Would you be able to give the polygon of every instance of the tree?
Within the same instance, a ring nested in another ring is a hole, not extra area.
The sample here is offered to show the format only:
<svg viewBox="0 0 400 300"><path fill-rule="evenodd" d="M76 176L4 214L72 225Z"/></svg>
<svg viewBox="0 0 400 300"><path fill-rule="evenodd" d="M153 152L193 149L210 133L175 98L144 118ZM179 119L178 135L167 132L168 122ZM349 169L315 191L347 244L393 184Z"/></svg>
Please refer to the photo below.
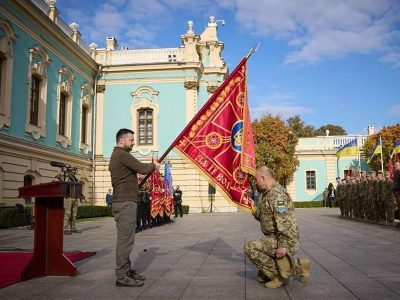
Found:
<svg viewBox="0 0 400 300"><path fill-rule="evenodd" d="M336 135L345 135L347 134L345 130L345 129L338 125L326 124L328 125L324 125L314 131L313 134L315 136L325 136L326 134L326 130L329 130L329 135L333 136Z"/></svg>
<svg viewBox="0 0 400 300"><path fill-rule="evenodd" d="M289 127L277 116L266 115L259 120L255 120L252 124L255 143L256 161L256 165L266 165L273 170L274 173L277 180L284 181L288 178L292 177L299 163L298 159L295 155L295 150L297 145L298 139L296 135L292 133L292 129Z"/></svg>
<svg viewBox="0 0 400 300"><path fill-rule="evenodd" d="M387 169L388 164L390 155L394 147L395 142L400 139L400 123L392 126L384 127L376 134L369 136L363 147L364 153L365 158L368 159L372 154L375 148L377 139L381 136L382 142L382 151L384 164L384 168ZM373 170L377 170L381 169L381 157L379 153L373 157L369 165Z"/></svg>
<svg viewBox="0 0 400 300"><path fill-rule="evenodd" d="M310 125L306 125L301 119L299 115L297 115L288 119L287 120L287 124L295 135L298 137L310 137L314 136L314 132L315 130L314 126Z"/></svg>

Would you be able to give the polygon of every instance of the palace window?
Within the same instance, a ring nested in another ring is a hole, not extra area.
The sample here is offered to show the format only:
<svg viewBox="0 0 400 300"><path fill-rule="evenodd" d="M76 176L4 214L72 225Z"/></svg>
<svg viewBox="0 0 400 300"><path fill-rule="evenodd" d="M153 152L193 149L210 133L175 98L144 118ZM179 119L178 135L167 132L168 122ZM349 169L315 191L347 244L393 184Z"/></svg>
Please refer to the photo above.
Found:
<svg viewBox="0 0 400 300"><path fill-rule="evenodd" d="M24 178L24 187L32 186L33 185L34 177L30 175L25 175ZM32 202L32 197L25 197L24 199L26 204L31 204Z"/></svg>
<svg viewBox="0 0 400 300"><path fill-rule="evenodd" d="M316 172L314 171L306 171L306 189L309 190L316 190Z"/></svg>
<svg viewBox="0 0 400 300"><path fill-rule="evenodd" d="M72 87L74 78L71 70L67 67L59 68L58 91L58 118L57 120L58 130L56 138L56 141L64 148L71 146L72 114L72 94L73 96Z"/></svg>
<svg viewBox="0 0 400 300"><path fill-rule="evenodd" d="M59 134L65 136L66 130L66 114L67 96L65 93L61 93L60 98L59 118Z"/></svg>
<svg viewBox="0 0 400 300"><path fill-rule="evenodd" d="M149 145L153 144L153 110L148 108L145 108L138 110L138 144L141 145Z"/></svg>
<svg viewBox="0 0 400 300"><path fill-rule="evenodd" d="M11 123L11 91L12 87L13 67L13 55L12 46L15 39L15 34L13 28L9 22L4 20L0 18L0 129L4 127L9 127Z"/></svg>
<svg viewBox="0 0 400 300"><path fill-rule="evenodd" d="M141 155L145 156L149 155L153 151L159 151L158 144L158 121L160 109L157 99L159 92L148 86L143 86L130 93L132 97L131 114L131 127L135 134L136 145L133 147L133 151L137 152Z"/></svg>
<svg viewBox="0 0 400 300"><path fill-rule="evenodd" d="M0 51L0 91L2 88L2 78L3 74L5 77L6 71L5 73L4 68L6 60L5 56ZM1 99L0 101L2 101Z"/></svg>
<svg viewBox="0 0 400 300"><path fill-rule="evenodd" d="M38 76L34 75L32 75L31 80L30 102L30 116L29 120L30 124L37 126L38 125L39 117L39 110L40 88L41 80Z"/></svg>
<svg viewBox="0 0 400 300"><path fill-rule="evenodd" d="M29 49L29 61L30 61L28 69L28 97L27 102L28 104L25 131L30 134L36 140L46 135L45 127L46 121L47 86L47 69L49 62L48 54L44 48L37 46Z"/></svg>
<svg viewBox="0 0 400 300"><path fill-rule="evenodd" d="M88 125L87 127L88 119L88 108L86 105L82 105L82 109L81 132L81 143L84 144L88 144L87 137L87 131Z"/></svg>
<svg viewBox="0 0 400 300"><path fill-rule="evenodd" d="M92 120L92 108L93 98L94 94L92 85L88 83L85 83L81 85L80 113L81 111L80 122L80 149L84 154L88 154L91 149L91 140L90 138L92 134L91 132Z"/></svg>

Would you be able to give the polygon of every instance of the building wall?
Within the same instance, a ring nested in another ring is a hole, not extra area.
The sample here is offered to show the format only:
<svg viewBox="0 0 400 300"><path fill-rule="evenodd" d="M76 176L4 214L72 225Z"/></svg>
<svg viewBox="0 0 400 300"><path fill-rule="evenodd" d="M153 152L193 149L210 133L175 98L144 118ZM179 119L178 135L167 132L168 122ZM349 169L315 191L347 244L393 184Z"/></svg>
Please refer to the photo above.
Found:
<svg viewBox="0 0 400 300"><path fill-rule="evenodd" d="M154 130L157 137L153 145L143 146L136 145L133 150L133 155L142 161L150 161L151 157L161 157L190 120L227 76L227 70L218 53L210 54L208 41L218 44L215 23L211 22L200 39L192 30L190 24L187 32L182 38L183 46L179 48L172 48L143 51L134 50L130 51L126 49L118 50L116 38L107 38L106 49L97 49L95 57L100 64L107 62L102 68L98 84L104 87L97 93L96 158L95 176L96 180L95 193L95 203L104 203L105 194L111 186L108 164L115 142L115 134L121 128L128 128L137 132L133 107L137 105L149 106L153 105L156 110L153 120ZM171 161L174 185L179 185L184 193L183 200L185 204L190 206L190 212L201 212L207 210L210 205L207 179L172 150L163 162ZM237 207L217 193L213 205L220 211L237 211ZM141 96L138 91L148 88L148 94ZM175 54L176 60L167 60L167 55ZM143 64L137 67L138 60Z"/></svg>
<svg viewBox="0 0 400 300"><path fill-rule="evenodd" d="M92 140L90 131L87 144L80 144L81 126L82 87L85 87L85 96L87 90L93 90L97 66L94 60L63 32L57 24L43 13L37 6L30 1L15 0L17 1L5 0L0 4L0 22L8 24L16 34L10 44L12 56L12 76L8 83L11 90L9 123L2 123L0 130L0 171L1 175L0 204L12 205L17 202L24 202L18 196L18 188L24 186L24 176L31 176L33 184L49 182L61 171L49 165L52 160L63 162L78 167L79 179L83 181L85 196L90 198L92 178L91 174ZM46 84L43 90L46 95L45 99L44 121L39 133L34 128L32 132L27 129L28 119L31 67L37 57L31 55L36 51L46 54L48 63L43 73ZM70 71L73 78L70 93L71 104L70 123L70 134L67 143L57 142L60 75L61 69ZM86 96L89 107L93 110L93 94ZM92 127L92 119L88 119L88 126ZM0 37L5 35L4 30L0 30Z"/></svg>
<svg viewBox="0 0 400 300"><path fill-rule="evenodd" d="M336 177L344 178L345 171L351 169L356 172L359 168L359 156L360 158L360 166L362 171L367 171L368 167L361 151L355 155L336 157L337 150L342 145L347 143L355 138L359 141L358 145L361 148L367 137L365 136L321 136L323 137L305 138L300 138L296 150L296 155L299 160L299 165L292 179L288 183L287 188L294 201L321 201L323 197L322 194L325 188L331 183L336 187ZM315 171L316 177L316 185L315 189L310 190L306 188L306 171Z"/></svg>

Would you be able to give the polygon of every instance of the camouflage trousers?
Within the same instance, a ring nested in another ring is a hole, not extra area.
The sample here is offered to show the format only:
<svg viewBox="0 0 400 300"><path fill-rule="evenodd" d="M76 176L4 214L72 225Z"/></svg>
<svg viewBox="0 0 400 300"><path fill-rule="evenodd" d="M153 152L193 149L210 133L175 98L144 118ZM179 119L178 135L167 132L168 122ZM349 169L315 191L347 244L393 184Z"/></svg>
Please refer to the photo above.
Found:
<svg viewBox="0 0 400 300"><path fill-rule="evenodd" d="M271 279L275 278L276 276L280 274L275 254L275 250L278 248L276 237L274 236L266 236L265 238L248 242L244 246L244 252L247 256L265 275ZM296 276L300 274L300 267L298 264L296 258L294 268ZM292 253L288 248L289 255L293 256L296 253Z"/></svg>
<svg viewBox="0 0 400 300"><path fill-rule="evenodd" d="M77 214L78 206L78 199L76 198L64 198L64 226L64 230L68 230L75 229L76 218Z"/></svg>

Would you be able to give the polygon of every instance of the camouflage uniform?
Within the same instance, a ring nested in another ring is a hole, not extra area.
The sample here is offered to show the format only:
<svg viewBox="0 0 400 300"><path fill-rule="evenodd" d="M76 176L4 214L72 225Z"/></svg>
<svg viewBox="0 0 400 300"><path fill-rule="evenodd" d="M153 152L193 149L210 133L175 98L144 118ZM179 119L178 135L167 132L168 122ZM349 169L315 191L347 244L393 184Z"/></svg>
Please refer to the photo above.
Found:
<svg viewBox="0 0 400 300"><path fill-rule="evenodd" d="M342 216L344 216L344 202L343 198L344 190L344 185L342 183L338 183L336 190L337 200L340 209L341 215Z"/></svg>
<svg viewBox="0 0 400 300"><path fill-rule="evenodd" d="M64 218L63 225L64 231L69 231L71 230L76 231L76 220L78 207L79 203L77 198L73 198L69 197L68 198L64 198Z"/></svg>
<svg viewBox="0 0 400 300"><path fill-rule="evenodd" d="M365 218L366 210L366 189L367 183L366 179L364 179L362 178L358 185L359 203L359 217L360 219L364 219Z"/></svg>
<svg viewBox="0 0 400 300"><path fill-rule="evenodd" d="M376 189L377 197L376 195L377 217L377 222L382 223L386 222L385 221L385 210L384 191L384 178L377 180L376 185Z"/></svg>
<svg viewBox="0 0 400 300"><path fill-rule="evenodd" d="M384 202L385 206L386 218L386 223L389 224L393 224L394 222L394 196L392 191L393 187L393 182L390 178L386 178L386 180L384 184L383 193Z"/></svg>
<svg viewBox="0 0 400 300"><path fill-rule="evenodd" d="M351 182L347 181L346 182L343 186L343 203L344 215L345 217L349 217L350 205L350 198L349 200L350 194L350 183Z"/></svg>
<svg viewBox="0 0 400 300"><path fill-rule="evenodd" d="M244 252L255 265L267 276L271 279L279 275L275 252L278 247L282 247L287 249L287 253L291 256L295 255L299 248L299 235L296 217L294 211L294 205L287 191L277 183L274 183L270 189L262 193L258 208L253 214L255 218L260 222L261 231L265 234L264 238L246 243L244 246ZM301 271L296 259L294 270L296 275Z"/></svg>
<svg viewBox="0 0 400 300"><path fill-rule="evenodd" d="M367 188L368 216L368 220L372 221L376 221L376 180L377 182L376 178L371 178L368 183Z"/></svg>

